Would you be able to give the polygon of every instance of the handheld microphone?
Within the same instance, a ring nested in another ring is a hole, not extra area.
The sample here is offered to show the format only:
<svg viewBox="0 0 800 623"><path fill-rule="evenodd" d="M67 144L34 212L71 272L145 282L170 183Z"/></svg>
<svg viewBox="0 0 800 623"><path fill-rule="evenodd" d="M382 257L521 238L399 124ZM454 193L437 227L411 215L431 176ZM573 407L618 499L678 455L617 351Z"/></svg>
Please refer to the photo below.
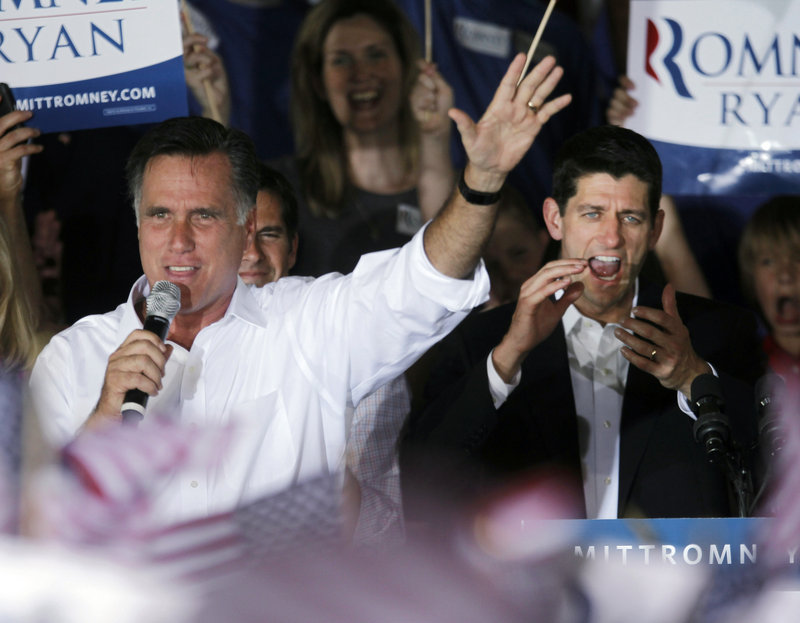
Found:
<svg viewBox="0 0 800 623"><path fill-rule="evenodd" d="M781 377L773 373L768 373L760 378L755 387L756 395L756 409L758 420L758 429L759 441L766 455L774 457L781 451L784 441L784 432L779 424L780 404L780 397L785 387L785 383Z"/></svg>
<svg viewBox="0 0 800 623"><path fill-rule="evenodd" d="M144 322L143 329L156 334L162 342L165 340L171 323L180 308L180 290L174 283L163 280L155 283L146 300L146 317ZM149 395L138 389L131 389L126 392L121 410L123 424L135 426L142 420Z"/></svg>
<svg viewBox="0 0 800 623"><path fill-rule="evenodd" d="M691 398L692 408L697 417L693 430L695 440L703 446L711 463L721 462L727 456L730 433L729 422L724 413L724 403L719 379L712 374L704 374L698 376L691 385Z"/></svg>

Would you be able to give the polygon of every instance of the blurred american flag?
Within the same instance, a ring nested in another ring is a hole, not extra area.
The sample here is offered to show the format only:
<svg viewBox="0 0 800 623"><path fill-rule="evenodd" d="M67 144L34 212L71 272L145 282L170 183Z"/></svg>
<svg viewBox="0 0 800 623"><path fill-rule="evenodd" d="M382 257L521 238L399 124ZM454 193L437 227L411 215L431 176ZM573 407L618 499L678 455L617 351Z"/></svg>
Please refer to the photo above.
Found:
<svg viewBox="0 0 800 623"><path fill-rule="evenodd" d="M151 566L165 578L196 582L213 581L243 567L281 556L297 556L307 552L317 553L342 546L343 533L340 509L341 483L337 475L323 474L280 492L226 512L166 526L160 525L153 515L153 495L162 480L183 469L211 465L222 457L231 439L230 430L186 428L168 420L154 419L138 428L112 426L96 431L86 431L63 449L61 465L43 475L35 493L32 532L39 537L74 545L88 546L111 553L118 559Z"/></svg>

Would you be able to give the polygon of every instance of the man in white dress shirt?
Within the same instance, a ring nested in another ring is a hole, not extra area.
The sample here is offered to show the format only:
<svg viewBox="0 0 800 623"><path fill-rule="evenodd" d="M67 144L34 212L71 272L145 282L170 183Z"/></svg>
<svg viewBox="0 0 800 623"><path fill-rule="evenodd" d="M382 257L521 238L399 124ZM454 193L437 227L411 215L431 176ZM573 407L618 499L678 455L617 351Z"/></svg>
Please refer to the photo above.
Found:
<svg viewBox="0 0 800 623"><path fill-rule="evenodd" d="M85 429L118 422L125 392L137 388L150 396L147 416L175 417L188 426L235 426L234 446L216 466L197 466L166 483L155 512L167 522L220 512L324 471L339 472L345 450L345 408L396 376L486 298L489 283L478 258L492 228L499 191L507 175L525 153L544 123L569 102L569 95L546 101L562 73L551 57L538 64L517 87L525 59L521 54L512 62L483 118L476 124L462 111L450 110L470 159L457 189L436 218L403 248L365 256L350 276L330 275L318 279L286 278L261 288L247 287L236 274L251 236L258 175L252 143L242 134L203 118L169 120L147 133L131 154L128 171L138 226L143 276L133 287L128 301L106 315L86 317L55 337L38 358L30 382L31 401L47 439L57 447ZM181 307L170 328L166 344L142 328L145 296L159 279L177 284L181 291Z"/></svg>
<svg viewBox="0 0 800 623"><path fill-rule="evenodd" d="M411 398L405 376L401 374L365 397L353 411L346 451L345 499L353 503L344 505L354 524L353 542L359 546L384 547L403 542L404 532L399 473L396 448L398 434L409 411ZM297 232L298 209L292 186L280 172L262 163L259 168L259 186L255 214L255 237L246 250L239 271L239 276L246 283L261 287L287 276L295 261L299 240Z"/></svg>

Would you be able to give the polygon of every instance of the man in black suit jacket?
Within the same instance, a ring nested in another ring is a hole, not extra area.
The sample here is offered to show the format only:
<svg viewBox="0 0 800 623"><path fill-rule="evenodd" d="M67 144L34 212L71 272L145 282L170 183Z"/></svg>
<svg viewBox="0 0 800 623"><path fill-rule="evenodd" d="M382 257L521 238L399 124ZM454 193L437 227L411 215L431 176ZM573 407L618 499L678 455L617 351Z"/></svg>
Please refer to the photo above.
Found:
<svg viewBox="0 0 800 623"><path fill-rule="evenodd" d="M552 237L561 243L560 258L547 264L521 287L518 303L471 317L443 342L428 385L426 407L411 417L402 446L401 459L407 500L412 499L416 481L429 480L434 472L424 457L434 455L443 461L434 467L449 494L466 501L499 483L550 466L572 475L588 518L647 516L656 517L724 516L737 513L722 468L709 462L703 447L695 441L689 400L693 381L702 374L718 375L734 440L745 451L754 446L753 386L761 368L754 318L742 310L646 283L638 278L647 252L656 245L664 217L658 209L662 171L656 152L644 138L629 130L608 126L585 131L566 142L556 161L552 197L544 201L544 220Z"/></svg>

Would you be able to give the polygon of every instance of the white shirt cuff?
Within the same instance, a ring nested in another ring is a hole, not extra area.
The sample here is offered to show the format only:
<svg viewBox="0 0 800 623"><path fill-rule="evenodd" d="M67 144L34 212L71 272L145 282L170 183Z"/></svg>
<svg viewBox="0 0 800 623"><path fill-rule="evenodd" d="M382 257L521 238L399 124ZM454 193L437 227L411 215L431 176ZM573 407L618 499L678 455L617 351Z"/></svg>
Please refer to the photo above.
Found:
<svg viewBox="0 0 800 623"><path fill-rule="evenodd" d="M413 237L409 245L412 252L411 257L417 269L413 276L416 289L424 296L441 304L452 311L475 308L488 300L490 287L488 275L482 257L479 261L471 276L465 279L457 279L444 275L436 269L430 261L424 249L424 231L430 225L430 221ZM452 301L460 301L454 309Z"/></svg>
<svg viewBox="0 0 800 623"><path fill-rule="evenodd" d="M682 392L678 391L677 392L678 405L682 412L689 416L693 420L697 420L696 414L692 410L690 405L689 400ZM719 377L718 373L712 364L706 362L711 369L714 376Z"/></svg>
<svg viewBox="0 0 800 623"><path fill-rule="evenodd" d="M495 409L499 409L514 389L518 386L521 379L521 370L518 371L512 379L510 384L505 383L499 375L493 364L492 357L493 349L487 359L487 372L489 384L489 389Z"/></svg>

